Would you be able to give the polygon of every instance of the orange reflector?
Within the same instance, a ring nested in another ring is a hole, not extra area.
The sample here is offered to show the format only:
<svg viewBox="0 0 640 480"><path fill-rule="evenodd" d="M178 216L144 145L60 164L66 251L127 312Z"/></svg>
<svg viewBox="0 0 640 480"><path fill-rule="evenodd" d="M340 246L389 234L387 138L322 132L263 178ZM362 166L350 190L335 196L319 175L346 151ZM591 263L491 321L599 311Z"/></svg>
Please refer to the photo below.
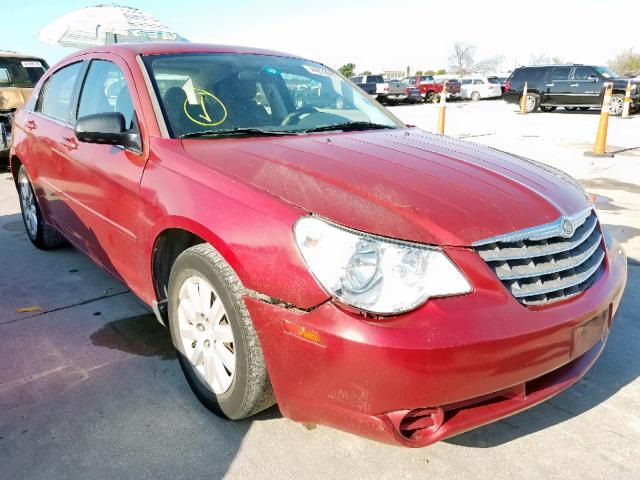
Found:
<svg viewBox="0 0 640 480"><path fill-rule="evenodd" d="M325 345L319 333L316 331L291 322L283 320L282 325L284 332L304 339L313 343L320 345Z"/></svg>

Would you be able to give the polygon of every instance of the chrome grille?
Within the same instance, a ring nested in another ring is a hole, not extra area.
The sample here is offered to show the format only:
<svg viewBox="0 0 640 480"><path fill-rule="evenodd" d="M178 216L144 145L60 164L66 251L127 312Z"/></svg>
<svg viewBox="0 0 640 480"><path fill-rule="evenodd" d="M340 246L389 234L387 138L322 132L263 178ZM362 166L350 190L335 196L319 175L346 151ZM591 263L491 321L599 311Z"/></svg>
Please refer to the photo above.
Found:
<svg viewBox="0 0 640 480"><path fill-rule="evenodd" d="M474 246L479 254L493 270L504 285L518 301L527 306L542 305L566 299L585 291L598 277L602 271L605 252L602 246L602 237L597 218L592 209L588 208L571 217L564 217L552 223L477 242Z"/></svg>

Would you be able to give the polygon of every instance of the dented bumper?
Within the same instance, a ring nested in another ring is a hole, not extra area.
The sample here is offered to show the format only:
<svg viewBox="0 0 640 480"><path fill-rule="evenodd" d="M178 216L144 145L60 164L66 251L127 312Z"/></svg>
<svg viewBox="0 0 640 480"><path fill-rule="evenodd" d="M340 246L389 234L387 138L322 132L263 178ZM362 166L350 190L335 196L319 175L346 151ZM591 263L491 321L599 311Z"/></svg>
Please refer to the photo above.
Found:
<svg viewBox="0 0 640 480"><path fill-rule="evenodd" d="M261 342L276 397L282 414L296 421L323 424L391 444L420 447L526 409L556 394L577 381L586 373L602 351L626 282L626 258L619 245L609 248L606 270L593 286L580 296L553 306L536 310L522 306L502 286L473 250L453 249L447 252L469 275L476 290L465 296L432 300L413 312L385 319L366 319L328 301L309 312L286 308L248 297L246 301Z"/></svg>

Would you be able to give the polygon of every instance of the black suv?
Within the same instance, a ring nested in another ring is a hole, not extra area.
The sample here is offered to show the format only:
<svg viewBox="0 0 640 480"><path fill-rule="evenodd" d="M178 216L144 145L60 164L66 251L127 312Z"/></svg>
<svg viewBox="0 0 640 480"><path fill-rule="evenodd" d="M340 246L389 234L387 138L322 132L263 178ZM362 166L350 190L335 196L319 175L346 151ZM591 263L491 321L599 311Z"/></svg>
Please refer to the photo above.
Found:
<svg viewBox="0 0 640 480"><path fill-rule="evenodd" d="M528 91L526 102L526 112L535 112L539 107L542 111L549 112L554 111L560 106L568 110L587 110L592 107L598 108L602 106L604 91L604 83L609 82L613 83L613 94L611 102L610 113L614 115L621 115L624 102L624 96L628 80L622 77L606 67L586 65L554 65L550 66L517 67L505 84L505 101L512 103L519 103L522 97L524 82L527 81ZM635 109L640 106L640 81L632 81L631 98L631 108Z"/></svg>

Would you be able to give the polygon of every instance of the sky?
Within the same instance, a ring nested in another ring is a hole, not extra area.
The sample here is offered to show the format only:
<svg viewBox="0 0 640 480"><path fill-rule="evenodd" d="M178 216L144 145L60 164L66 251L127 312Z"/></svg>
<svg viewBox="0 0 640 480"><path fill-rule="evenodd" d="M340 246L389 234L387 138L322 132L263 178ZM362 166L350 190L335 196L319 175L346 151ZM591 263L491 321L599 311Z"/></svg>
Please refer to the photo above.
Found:
<svg viewBox="0 0 640 480"><path fill-rule="evenodd" d="M508 71L519 65L528 64L533 54L557 57L567 62L605 64L623 49L631 48L640 53L640 37L637 33L637 19L623 12L637 12L637 0L537 0L534 9L520 7L523 3L498 0L457 0L453 2L422 0L332 0L310 1L272 0L268 1L246 0L225 1L215 0L117 0L119 4L141 9L153 15L190 41L262 47L304 56L336 68L346 63L355 63L357 71L405 70L408 65L414 70L445 69L451 64L448 60L455 42L465 42L476 46L476 60L500 55L504 60L499 70ZM37 32L49 23L70 11L107 2L103 0L0 0L0 50L15 50L44 57L51 65L74 50L45 45L37 39ZM629 18L628 27L611 23Z"/></svg>

